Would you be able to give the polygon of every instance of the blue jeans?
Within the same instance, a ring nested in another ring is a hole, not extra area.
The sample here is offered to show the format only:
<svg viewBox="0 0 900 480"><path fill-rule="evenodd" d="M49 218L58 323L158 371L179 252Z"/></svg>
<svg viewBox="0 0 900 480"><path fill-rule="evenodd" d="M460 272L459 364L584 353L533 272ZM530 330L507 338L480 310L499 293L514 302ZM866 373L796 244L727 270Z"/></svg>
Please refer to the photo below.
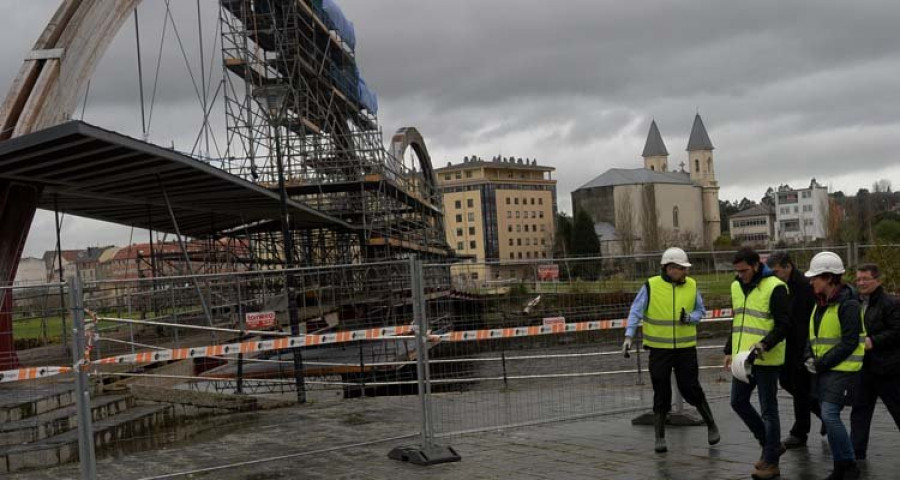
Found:
<svg viewBox="0 0 900 480"><path fill-rule="evenodd" d="M770 464L778 464L780 453L780 424L777 399L778 382L780 366L753 366L752 375L749 385L733 378L731 393L731 406L763 447L763 459ZM761 416L749 401L754 388L758 388L758 397L761 410Z"/></svg>
<svg viewBox="0 0 900 480"><path fill-rule="evenodd" d="M847 461L854 461L855 458L853 446L849 435L841 419L840 414L843 408L843 404L821 401L822 420L826 427L827 431L828 442L831 449L834 462Z"/></svg>

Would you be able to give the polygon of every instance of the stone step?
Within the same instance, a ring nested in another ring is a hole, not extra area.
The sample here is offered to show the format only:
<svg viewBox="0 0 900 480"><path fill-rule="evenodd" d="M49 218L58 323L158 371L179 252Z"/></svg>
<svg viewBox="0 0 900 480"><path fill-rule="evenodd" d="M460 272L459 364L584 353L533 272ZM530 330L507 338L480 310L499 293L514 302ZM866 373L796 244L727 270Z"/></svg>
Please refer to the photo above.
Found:
<svg viewBox="0 0 900 480"><path fill-rule="evenodd" d="M0 446L25 444L51 437L76 428L78 423L76 405L68 405L68 406L16 421L0 424ZM127 395L105 395L91 399L91 412L93 421L97 422L124 411L133 406L135 402L134 397Z"/></svg>
<svg viewBox="0 0 900 480"><path fill-rule="evenodd" d="M26 387L0 389L0 424L18 421L71 405L75 404L74 386L69 382L63 383L30 384Z"/></svg>
<svg viewBox="0 0 900 480"><path fill-rule="evenodd" d="M131 442L135 438L147 437L152 438L152 434L172 421L174 409L171 405L152 404L135 406L115 415L99 420L92 425L96 452L99 457L106 450L114 449L119 442ZM30 444L0 447L0 474L9 473L30 468L46 468L78 460L78 433L77 428Z"/></svg>

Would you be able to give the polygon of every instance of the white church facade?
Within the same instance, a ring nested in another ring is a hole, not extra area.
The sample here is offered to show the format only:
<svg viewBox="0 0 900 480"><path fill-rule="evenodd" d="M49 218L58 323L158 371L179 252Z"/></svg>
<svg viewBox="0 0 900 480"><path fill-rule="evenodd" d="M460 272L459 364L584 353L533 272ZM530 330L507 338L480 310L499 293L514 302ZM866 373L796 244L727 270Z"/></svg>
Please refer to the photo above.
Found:
<svg viewBox="0 0 900 480"><path fill-rule="evenodd" d="M644 162L644 168L626 169L616 168L608 170L572 192L573 212L586 211L592 219L601 242L601 254L611 255L658 251L670 246L678 246L688 249L709 246L722 233L719 213L718 184L716 180L712 145L701 117L696 114L687 147L687 162L682 162L679 170L669 170L669 154L655 121L651 123L642 155Z"/></svg>

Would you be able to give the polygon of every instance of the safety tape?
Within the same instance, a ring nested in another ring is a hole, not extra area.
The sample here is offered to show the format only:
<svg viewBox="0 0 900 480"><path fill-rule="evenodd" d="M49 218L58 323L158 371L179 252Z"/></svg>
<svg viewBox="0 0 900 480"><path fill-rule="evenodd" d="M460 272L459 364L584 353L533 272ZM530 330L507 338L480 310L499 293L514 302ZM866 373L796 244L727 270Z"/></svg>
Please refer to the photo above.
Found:
<svg viewBox="0 0 900 480"><path fill-rule="evenodd" d="M73 369L71 367L57 366L47 366L43 367L34 367L0 371L0 383L3 383L44 378L69 372Z"/></svg>
<svg viewBox="0 0 900 480"><path fill-rule="evenodd" d="M254 353L367 340L387 339L414 333L415 329L412 325L406 325L311 335L305 335L267 340L255 340L227 344L147 351L108 357L93 361L91 364L138 364L162 361L192 359L242 353ZM429 335L429 342L459 342L484 340L615 329L626 326L627 319L616 319L537 326L529 326L494 329L456 331L439 335ZM0 372L0 382L14 381L46 377L72 371L71 367L35 367L31 368ZM730 319L731 309L715 309L707 312L703 320L712 321Z"/></svg>

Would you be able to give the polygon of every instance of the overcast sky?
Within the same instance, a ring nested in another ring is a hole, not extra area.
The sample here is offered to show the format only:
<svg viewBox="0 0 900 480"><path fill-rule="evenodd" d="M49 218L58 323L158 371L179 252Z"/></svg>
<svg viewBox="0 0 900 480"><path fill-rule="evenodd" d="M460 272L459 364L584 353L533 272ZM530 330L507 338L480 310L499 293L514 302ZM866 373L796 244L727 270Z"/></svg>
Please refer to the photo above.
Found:
<svg viewBox="0 0 900 480"><path fill-rule="evenodd" d="M402 126L416 126L425 136L436 167L459 161L465 155L530 157L556 168L560 209L571 212L570 192L610 168L642 167L640 154L651 119L655 118L670 153L669 166L687 160L685 149L694 113L700 111L714 146L721 199L760 198L767 186L785 183L804 187L812 178L850 194L882 177L900 185L900 110L896 105L900 60L900 29L896 28L900 5L894 1L740 2L702 1L502 0L338 0L356 26L357 58L366 81L379 94L380 122L387 136ZM129 21L105 56L94 78L83 119L135 136L141 135L133 25ZM151 141L190 151L198 132L200 108L169 25L150 133ZM6 1L0 2L0 59L7 67L0 72L0 91L6 91L26 52L57 5L55 0ZM152 88L163 22L164 0L145 0L139 11L146 95ZM131 230L70 218L64 225L64 248L128 242ZM176 23L190 59L199 59L195 0L173 0ZM202 0L206 62L216 61L209 75L213 86L220 76L214 0ZM54 246L52 214L38 214L25 253L35 256ZM214 128L223 128L222 111L214 110ZM146 241L146 233L136 232L134 241Z"/></svg>

